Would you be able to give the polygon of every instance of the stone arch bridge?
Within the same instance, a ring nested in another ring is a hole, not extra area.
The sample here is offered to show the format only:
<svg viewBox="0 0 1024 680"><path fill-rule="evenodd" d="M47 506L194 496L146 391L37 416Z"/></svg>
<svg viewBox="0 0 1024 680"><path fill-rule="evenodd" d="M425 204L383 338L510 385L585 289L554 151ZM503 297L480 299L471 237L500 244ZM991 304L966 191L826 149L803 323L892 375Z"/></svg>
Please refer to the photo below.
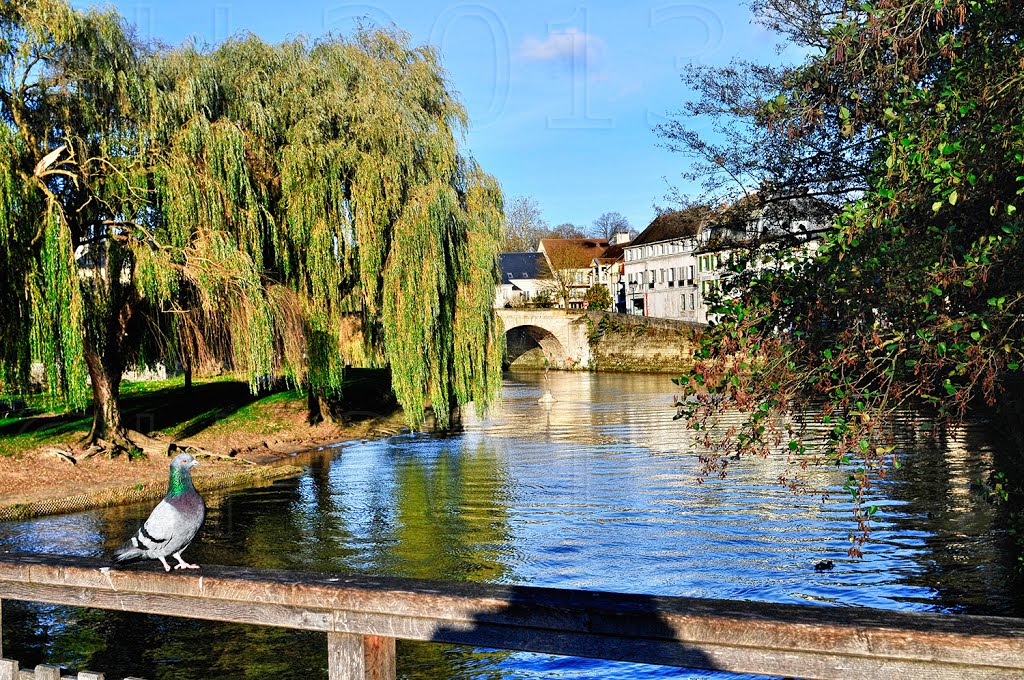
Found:
<svg viewBox="0 0 1024 680"><path fill-rule="evenodd" d="M587 314L578 312L567 313L560 309L513 309L504 308L496 310L498 316L502 319L506 335L506 366L532 352L535 356L537 348L553 369L586 369L590 367L592 358L588 334ZM540 357L536 356L536 361L530 363L542 363Z"/></svg>

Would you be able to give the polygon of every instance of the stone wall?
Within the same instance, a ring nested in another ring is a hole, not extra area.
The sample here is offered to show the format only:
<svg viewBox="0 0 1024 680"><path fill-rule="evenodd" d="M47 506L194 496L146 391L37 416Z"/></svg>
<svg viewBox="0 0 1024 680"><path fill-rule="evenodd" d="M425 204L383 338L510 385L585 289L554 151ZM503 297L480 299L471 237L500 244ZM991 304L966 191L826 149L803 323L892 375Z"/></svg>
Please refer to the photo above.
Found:
<svg viewBox="0 0 1024 680"><path fill-rule="evenodd" d="M622 314L587 312L587 320L591 349L591 369L602 371L626 371L679 373L692 367L694 350L705 326L695 323Z"/></svg>

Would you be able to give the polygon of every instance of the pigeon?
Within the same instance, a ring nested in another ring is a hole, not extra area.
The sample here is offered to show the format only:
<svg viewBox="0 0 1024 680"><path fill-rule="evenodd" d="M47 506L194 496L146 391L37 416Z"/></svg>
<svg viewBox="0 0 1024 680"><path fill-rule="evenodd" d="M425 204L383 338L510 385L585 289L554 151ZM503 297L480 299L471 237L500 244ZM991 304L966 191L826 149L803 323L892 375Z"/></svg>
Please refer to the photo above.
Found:
<svg viewBox="0 0 1024 680"><path fill-rule="evenodd" d="M145 559L159 559L167 572L172 569L165 558L172 555L178 562L174 569L197 569L200 565L187 563L180 555L189 545L205 520L205 503L193 485L190 469L200 463L189 453L180 453L173 458L170 467L168 492L134 535L115 552L113 559L115 563L119 563Z"/></svg>

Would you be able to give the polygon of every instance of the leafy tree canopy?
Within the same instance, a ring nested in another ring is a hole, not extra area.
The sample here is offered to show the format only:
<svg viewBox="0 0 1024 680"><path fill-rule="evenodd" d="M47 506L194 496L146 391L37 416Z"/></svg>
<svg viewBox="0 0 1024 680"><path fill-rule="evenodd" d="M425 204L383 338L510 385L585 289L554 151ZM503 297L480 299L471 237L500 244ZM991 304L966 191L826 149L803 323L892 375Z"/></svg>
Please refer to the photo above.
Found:
<svg viewBox="0 0 1024 680"><path fill-rule="evenodd" d="M780 69L741 63L724 70L690 69L701 96L687 112L718 117L724 141L705 141L681 120L662 129L670 143L702 159L709 178L705 193L719 196L731 182L737 195L756 188L761 202L804 192L827 199L836 215L834 228L812 260L789 259L784 252L754 254L760 269L737 267L733 294L718 300L720 321L705 338L695 371L682 379L690 388L728 395L731 399L705 399L680 411L718 447L704 458L706 473L724 473L728 452L786 453L797 463L816 451L828 451L836 462L851 467L848 489L858 504L871 482L897 461L889 416L898 409L925 404L937 426L957 424L980 408L1021 407L1024 354L1021 195L1024 191L1024 41L1024 6L1013 0L758 0L752 4L763 22L809 52L803 64ZM717 411L734 406L749 414L742 429L712 435L708 430ZM818 412L798 426L789 416L793 411ZM869 510L858 513L865 531Z"/></svg>
<svg viewBox="0 0 1024 680"><path fill-rule="evenodd" d="M313 391L325 392L341 385L340 326L352 314L361 315L367 340L392 368L395 391L413 424L421 422L428 402L443 426L455 406L472 401L484 404L500 383L501 339L490 308L497 276L496 257L502 213L499 185L459 151L456 139L466 114L449 90L433 49L409 46L406 36L395 31L361 30L351 38L301 39L273 46L251 36L232 39L213 51L189 45L173 50L145 50L113 11L79 13L60 0L6 2L0 12L0 101L4 123L0 128L0 230L6 245L0 265L0 299L4 312L0 381L7 390L26 385L30 360L43 361L53 395L71 404L84 401L88 371L97 408L93 434L113 437L122 432L116 392L124 362L155 338L166 352L188 353L200 347L248 372L254 387L259 376L281 371Z"/></svg>
<svg viewBox="0 0 1024 680"><path fill-rule="evenodd" d="M612 307L613 301L607 286L601 283L598 283L588 288L584 296L584 300L587 304L588 309L593 310L607 310Z"/></svg>

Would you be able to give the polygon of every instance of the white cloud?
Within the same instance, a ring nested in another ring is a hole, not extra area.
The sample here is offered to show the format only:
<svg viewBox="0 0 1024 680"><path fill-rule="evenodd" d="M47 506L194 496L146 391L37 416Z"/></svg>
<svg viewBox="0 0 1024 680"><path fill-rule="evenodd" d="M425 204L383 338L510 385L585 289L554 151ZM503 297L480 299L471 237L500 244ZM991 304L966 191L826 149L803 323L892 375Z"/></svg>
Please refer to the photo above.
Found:
<svg viewBox="0 0 1024 680"><path fill-rule="evenodd" d="M576 59L584 59L591 61L603 55L606 45L604 40L594 35L579 31L573 27L563 31L549 33L547 37L542 40L532 36L528 36L524 39L520 49L520 57L530 61L556 61L571 62Z"/></svg>

